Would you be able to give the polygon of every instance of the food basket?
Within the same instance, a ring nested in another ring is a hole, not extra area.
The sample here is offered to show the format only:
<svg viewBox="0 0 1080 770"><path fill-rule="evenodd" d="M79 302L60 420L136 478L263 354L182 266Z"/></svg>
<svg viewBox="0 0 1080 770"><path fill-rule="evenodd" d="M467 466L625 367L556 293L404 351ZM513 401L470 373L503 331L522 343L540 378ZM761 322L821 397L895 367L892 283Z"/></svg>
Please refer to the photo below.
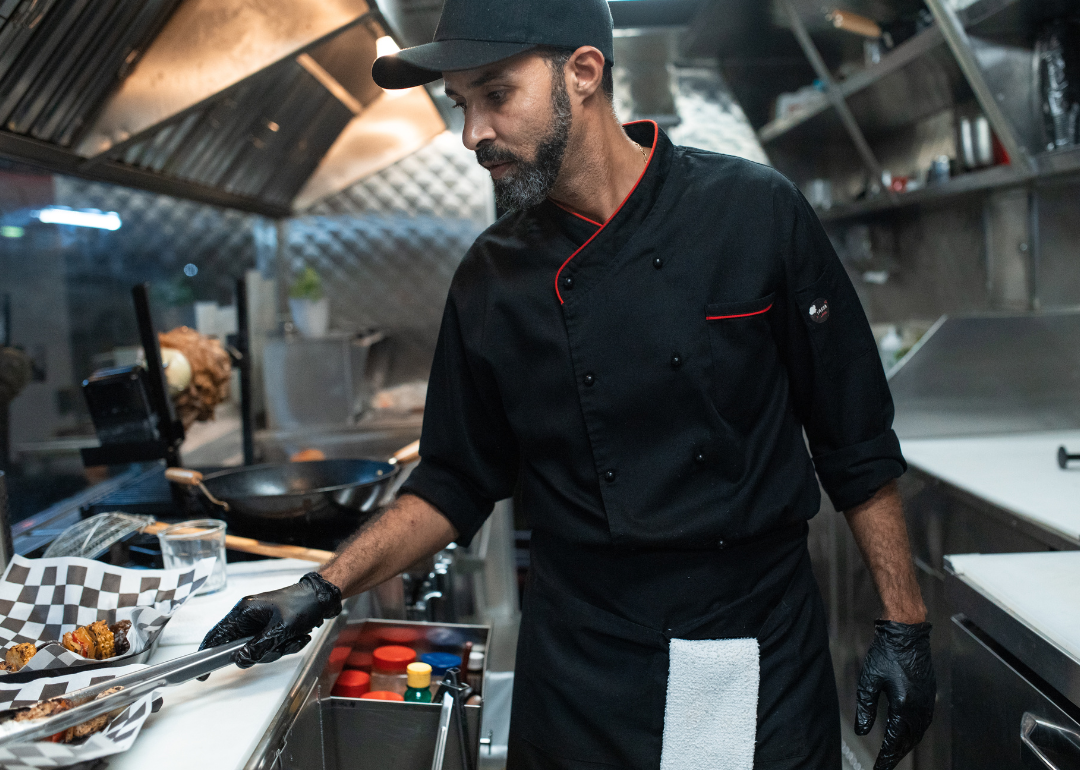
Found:
<svg viewBox="0 0 1080 770"><path fill-rule="evenodd" d="M204 559L190 569L156 570L126 569L87 559L73 557L28 559L15 555L0 579L0 645L5 651L17 643L37 644L37 652L19 672L0 672L0 685L30 680L76 667L96 668L146 662L170 618L206 581L214 567L214 558ZM64 633L103 619L111 624L126 620L132 624L126 635L130 646L126 653L101 661L89 659L67 649L60 642Z"/></svg>
<svg viewBox="0 0 1080 770"><path fill-rule="evenodd" d="M91 735L79 742L70 744L36 742L0 747L0 770L28 770L39 768L64 767L127 751L134 742L149 714L161 707L161 701L156 692L146 695L126 707L110 721L103 731ZM41 700L63 696L67 693L110 679L146 668L141 664L112 667L107 671L92 671L84 670L59 676L42 677L30 682L11 684L6 680L0 681L0 709L15 708L32 705Z"/></svg>

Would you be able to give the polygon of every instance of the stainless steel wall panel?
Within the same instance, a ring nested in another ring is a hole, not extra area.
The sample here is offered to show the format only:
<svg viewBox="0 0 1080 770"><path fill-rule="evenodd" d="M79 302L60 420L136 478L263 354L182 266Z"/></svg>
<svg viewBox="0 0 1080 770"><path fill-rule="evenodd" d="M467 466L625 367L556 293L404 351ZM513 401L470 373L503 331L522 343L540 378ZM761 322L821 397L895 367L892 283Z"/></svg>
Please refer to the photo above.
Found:
<svg viewBox="0 0 1080 770"><path fill-rule="evenodd" d="M1080 391L1080 350L1075 343L1080 337L1080 312L1061 312L1036 315L1005 315L947 319L900 368L890 371L890 386L896 407L895 431L903 438L947 436L1080 428L1080 407L1075 394Z"/></svg>
<svg viewBox="0 0 1080 770"><path fill-rule="evenodd" d="M375 327L385 330L393 341L394 361L389 384L410 379L426 379L450 282L456 267L476 237L493 220L494 206L490 177L461 144L459 137L446 132L414 154L319 203L303 215L286 221L281 242L282 269L287 276L309 264L319 273L331 305L332 325L344 331L359 331Z"/></svg>
<svg viewBox="0 0 1080 770"><path fill-rule="evenodd" d="M718 68L710 64L679 63L672 67L672 91L679 123L667 130L672 141L676 144L742 157L759 163L768 164L769 160L745 114L733 97Z"/></svg>

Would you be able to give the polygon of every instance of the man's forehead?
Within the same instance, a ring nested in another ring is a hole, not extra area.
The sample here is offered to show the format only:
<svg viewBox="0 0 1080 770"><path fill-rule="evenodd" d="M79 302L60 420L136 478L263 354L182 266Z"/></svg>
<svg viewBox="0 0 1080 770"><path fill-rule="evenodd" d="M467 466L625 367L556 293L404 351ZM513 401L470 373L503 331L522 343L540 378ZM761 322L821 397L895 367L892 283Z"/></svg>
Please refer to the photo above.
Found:
<svg viewBox="0 0 1080 770"><path fill-rule="evenodd" d="M481 68L443 73L445 90L448 94L463 90L474 89L496 80L511 76L529 64L530 59L537 55L532 52L527 52Z"/></svg>

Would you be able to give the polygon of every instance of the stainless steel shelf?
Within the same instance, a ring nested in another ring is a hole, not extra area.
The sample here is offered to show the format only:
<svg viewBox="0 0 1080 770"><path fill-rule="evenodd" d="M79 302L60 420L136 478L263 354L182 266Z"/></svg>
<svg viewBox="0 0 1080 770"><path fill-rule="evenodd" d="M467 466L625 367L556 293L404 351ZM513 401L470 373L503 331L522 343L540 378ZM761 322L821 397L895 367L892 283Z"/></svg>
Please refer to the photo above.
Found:
<svg viewBox="0 0 1080 770"><path fill-rule="evenodd" d="M991 168L958 176L945 183L924 187L915 191L897 194L895 202L883 195L847 204L840 204L819 212L820 220L828 222L849 219L893 211L940 199L950 198L991 189L1023 185L1031 176L1017 173L1011 166L997 166Z"/></svg>
<svg viewBox="0 0 1080 770"><path fill-rule="evenodd" d="M1070 174L1080 172L1080 147L1045 153L1036 157L1039 178L1043 178Z"/></svg>
<svg viewBox="0 0 1080 770"><path fill-rule="evenodd" d="M1075 0L976 0L978 1L959 12L958 15L968 32L977 36L1023 38L1032 36L1038 23L1076 10Z"/></svg>
<svg viewBox="0 0 1080 770"><path fill-rule="evenodd" d="M923 31L901 44L884 56L879 63L859 72L838 84L843 97L847 98L872 87L893 73L922 58L930 52L942 46L945 41L941 31L935 26ZM759 140L764 144L771 143L820 115L831 110L832 107L823 93L820 105L794 116L777 119L765 125L758 133Z"/></svg>
<svg viewBox="0 0 1080 770"><path fill-rule="evenodd" d="M883 195L862 201L836 205L827 210L819 211L821 221L837 221L884 213L921 204L927 202L996 189L1001 189L1073 175L1080 174L1080 147L1072 149L1046 153L1036 157L1038 171L1034 173L1022 173L1012 166L997 166L956 177L945 183L926 187L910 192L898 194L895 201Z"/></svg>

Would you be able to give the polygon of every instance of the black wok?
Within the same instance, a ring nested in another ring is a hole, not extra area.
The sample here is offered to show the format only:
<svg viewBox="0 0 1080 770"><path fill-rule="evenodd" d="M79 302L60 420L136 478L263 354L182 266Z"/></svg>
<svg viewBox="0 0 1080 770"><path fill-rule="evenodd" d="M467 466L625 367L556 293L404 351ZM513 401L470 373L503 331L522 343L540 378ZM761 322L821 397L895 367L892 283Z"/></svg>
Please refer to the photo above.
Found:
<svg viewBox="0 0 1080 770"><path fill-rule="evenodd" d="M400 466L418 458L418 441L398 451L388 462L358 459L343 459L248 466L204 475L199 472L181 468L168 468L165 475L170 482L200 488L209 500L226 512L228 520L258 524L314 523L334 519L344 512L367 513L377 505L400 471Z"/></svg>

